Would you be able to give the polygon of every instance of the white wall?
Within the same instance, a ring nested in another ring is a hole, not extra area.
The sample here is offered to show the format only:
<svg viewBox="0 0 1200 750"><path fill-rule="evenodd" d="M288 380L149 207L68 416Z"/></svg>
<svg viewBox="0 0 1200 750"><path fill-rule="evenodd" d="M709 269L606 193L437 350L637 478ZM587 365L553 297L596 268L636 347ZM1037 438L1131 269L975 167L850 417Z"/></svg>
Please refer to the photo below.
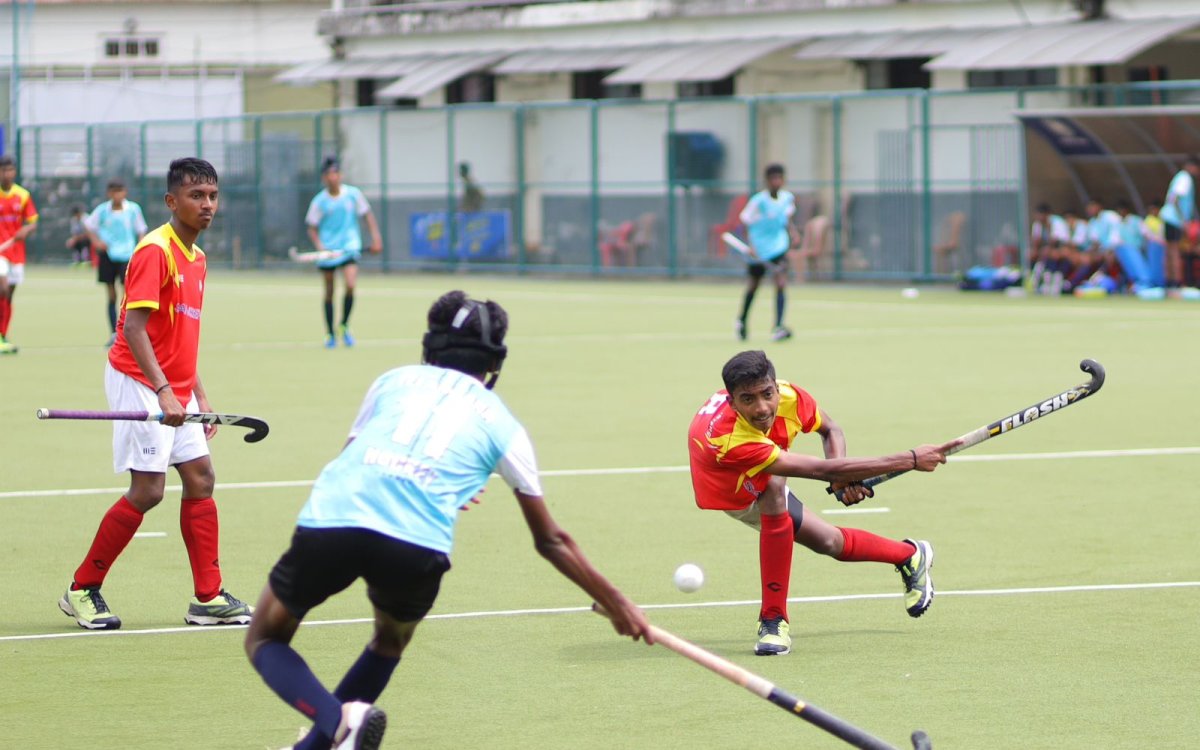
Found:
<svg viewBox="0 0 1200 750"><path fill-rule="evenodd" d="M123 35L127 18L136 22L137 34L160 37L160 56L146 60L143 64L192 65L196 63L249 66L268 65L289 65L328 58L330 48L316 33L318 15L327 7L326 3L300 0L293 2L247 3L193 2L83 3L37 4L28 25L29 33L20 43L23 67L112 65L114 60L104 56L104 39ZM4 52L11 53L11 40L3 39Z"/></svg>
<svg viewBox="0 0 1200 750"><path fill-rule="evenodd" d="M35 80L23 82L20 92L20 123L40 125L86 123L96 124L145 120L192 120L204 117L240 116L243 112L242 81L240 76L186 79L146 78L75 80Z"/></svg>

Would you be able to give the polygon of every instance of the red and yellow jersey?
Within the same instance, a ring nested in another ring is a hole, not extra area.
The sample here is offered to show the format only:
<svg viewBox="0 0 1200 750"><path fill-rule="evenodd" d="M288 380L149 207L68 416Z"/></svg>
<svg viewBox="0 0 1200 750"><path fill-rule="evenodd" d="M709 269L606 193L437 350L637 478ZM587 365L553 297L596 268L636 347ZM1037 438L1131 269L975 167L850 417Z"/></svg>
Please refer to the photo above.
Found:
<svg viewBox="0 0 1200 750"><path fill-rule="evenodd" d="M125 287L116 340L109 353L109 361L115 369L148 386L154 387L136 363L124 334L126 315L129 309L149 308L151 312L146 329L157 361L181 403L186 405L191 396L196 380L200 321L206 272L206 258L200 247L185 248L169 223L150 232L138 243L128 264Z"/></svg>
<svg viewBox="0 0 1200 750"><path fill-rule="evenodd" d="M806 392L783 380L776 380L781 397L775 421L769 433L764 433L742 418L731 406L727 391L722 390L713 395L697 414L689 427L688 442L691 474L697 506L705 509L732 510L744 509L754 502L765 488L770 476L763 471L776 461L781 451L789 449L797 433L808 433L821 428L821 416L815 400Z"/></svg>
<svg viewBox="0 0 1200 750"><path fill-rule="evenodd" d="M7 191L0 189L0 244L13 237L24 225L36 223L38 219L37 209L30 193L19 185L15 184ZM26 249L24 239L16 242L0 253L13 264L24 264L26 259Z"/></svg>

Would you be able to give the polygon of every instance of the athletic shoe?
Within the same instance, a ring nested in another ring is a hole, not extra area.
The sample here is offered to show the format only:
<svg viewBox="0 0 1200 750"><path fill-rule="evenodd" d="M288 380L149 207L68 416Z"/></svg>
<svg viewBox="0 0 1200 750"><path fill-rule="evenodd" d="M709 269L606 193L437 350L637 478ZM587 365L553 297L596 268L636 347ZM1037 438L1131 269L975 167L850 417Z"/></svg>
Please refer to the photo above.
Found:
<svg viewBox="0 0 1200 750"><path fill-rule="evenodd" d="M357 702L344 703L342 726L348 727L349 731L339 743L335 745L335 750L377 750L380 746L387 722L386 714L369 703Z"/></svg>
<svg viewBox="0 0 1200 750"><path fill-rule="evenodd" d="M328 335L324 343L324 347L328 349L332 349L336 348L337 342L336 337L332 335Z"/></svg>
<svg viewBox="0 0 1200 750"><path fill-rule="evenodd" d="M349 331L347 325L341 325L341 331L342 341L346 347L353 347L355 344L355 339Z"/></svg>
<svg viewBox="0 0 1200 750"><path fill-rule="evenodd" d="M783 326L777 326L773 331L771 337L773 341L783 341L792 338L793 334L791 330Z"/></svg>
<svg viewBox="0 0 1200 750"><path fill-rule="evenodd" d="M203 625L249 624L254 608L238 599L222 589L216 597L208 602L200 602L195 596L191 600L185 620L186 624Z"/></svg>
<svg viewBox="0 0 1200 750"><path fill-rule="evenodd" d="M15 354L20 350L17 346L0 339L0 355L11 354Z"/></svg>
<svg viewBox="0 0 1200 750"><path fill-rule="evenodd" d="M928 541L903 540L914 546L916 551L906 562L896 567L901 576L905 586L905 601L908 614L914 618L920 617L931 605L934 594L934 586L929 572L934 559L934 552Z"/></svg>
<svg viewBox="0 0 1200 750"><path fill-rule="evenodd" d="M790 653L792 642L789 633L789 622L781 616L759 620L758 632L759 639L755 648L755 655L785 655Z"/></svg>
<svg viewBox="0 0 1200 750"><path fill-rule="evenodd" d="M735 323L735 333L738 339L744 341L747 339L747 330L745 321L741 320L737 320Z"/></svg>
<svg viewBox="0 0 1200 750"><path fill-rule="evenodd" d="M113 630L121 628L121 621L108 607L98 587L81 588L76 590L68 589L58 603L61 610L68 616L74 618L80 627L91 630Z"/></svg>

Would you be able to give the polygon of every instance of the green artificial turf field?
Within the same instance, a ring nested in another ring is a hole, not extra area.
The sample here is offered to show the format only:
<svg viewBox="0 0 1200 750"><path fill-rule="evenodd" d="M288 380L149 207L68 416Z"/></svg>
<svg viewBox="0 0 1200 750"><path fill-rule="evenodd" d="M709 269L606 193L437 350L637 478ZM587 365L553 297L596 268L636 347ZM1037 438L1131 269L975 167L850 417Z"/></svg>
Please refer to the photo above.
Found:
<svg viewBox="0 0 1200 750"><path fill-rule="evenodd" d="M694 507L686 472L685 432L692 415L719 386L720 365L742 347L731 334L739 287L729 283L602 282L436 275L364 277L354 318L356 349L323 350L318 282L311 275L213 272L207 287L200 371L215 409L264 417L273 428L265 442L248 446L228 427L213 442L226 585L235 595L253 600L286 542L310 480L339 449L369 382L390 367L417 361L425 309L435 296L456 286L500 301L511 313L510 357L497 389L533 436L551 509L602 571L648 610L655 623L739 663L902 748L913 728L926 729L938 748L1185 748L1200 734L1196 624L1200 621L1197 452L1157 450L1195 447L1200 306L1178 301L1013 299L933 289L910 301L893 288L796 287L788 314L797 338L782 344L767 339L772 294L759 295L748 345L767 349L782 377L802 384L845 429L852 454L880 454L953 437L1087 379L1077 362L1092 356L1108 367L1108 382L1097 397L965 453L935 474L897 478L861 507L888 511L825 518L890 536L927 538L935 544L938 599L920 621L904 615L898 575L886 565L837 563L797 548L791 588L794 653L770 660L752 657L758 590L756 537L734 521ZM22 351L0 360L0 613L0 734L8 747L279 748L292 742L304 721L264 687L241 653L242 630L183 628L191 580L177 520L178 489L146 518L141 531L166 533L133 541L106 581L104 595L125 626L118 634L85 634L55 606L106 508L119 496L127 478L112 474L108 424L35 421L36 407L106 409L102 384L106 331L102 291L84 271L32 267L17 297L11 338ZM385 748L838 748L839 742L674 654L617 638L603 619L584 611L538 612L587 606L585 596L536 556L510 493L494 480L482 503L461 517L452 573L380 703L391 719ZM315 611L295 642L320 676L333 686L370 634L368 603L357 587ZM709 580L695 595L675 591L670 574L683 561L701 564ZM795 480L791 486L815 512L838 509L817 483ZM816 438L803 438L799 450L819 451Z"/></svg>

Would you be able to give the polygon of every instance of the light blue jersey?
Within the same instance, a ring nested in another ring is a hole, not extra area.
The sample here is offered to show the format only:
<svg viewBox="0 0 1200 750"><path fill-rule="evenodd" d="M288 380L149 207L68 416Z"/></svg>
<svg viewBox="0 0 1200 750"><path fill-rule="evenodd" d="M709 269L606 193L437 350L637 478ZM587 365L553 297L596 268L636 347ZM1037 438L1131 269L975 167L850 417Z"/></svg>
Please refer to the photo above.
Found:
<svg viewBox="0 0 1200 750"><path fill-rule="evenodd" d="M750 243L761 260L768 261L776 259L786 253L791 243L788 227L788 223L795 210L795 202L793 194L786 190L781 189L773 199L767 190L758 192L750 199L740 215L741 222L747 226Z"/></svg>
<svg viewBox="0 0 1200 750"><path fill-rule="evenodd" d="M1195 182L1191 174L1185 170L1180 170L1171 181L1166 198L1160 212L1160 217L1165 223L1181 228L1187 224L1195 214L1196 202Z"/></svg>
<svg viewBox="0 0 1200 750"><path fill-rule="evenodd" d="M1121 241L1121 216L1114 211L1110 210L1102 210L1094 217L1087 221L1087 236L1088 246L1094 246L1098 249L1105 250L1114 249Z"/></svg>
<svg viewBox="0 0 1200 750"><path fill-rule="evenodd" d="M320 474L296 525L311 528L363 528L446 554L451 550L457 511L477 495L495 470L512 487L527 495L542 496L529 435L501 401L476 378L451 370L422 364L393 369L377 379L368 391L350 434L351 442Z"/></svg>
<svg viewBox="0 0 1200 750"><path fill-rule="evenodd" d="M113 210L111 199L98 205L84 221L85 226L97 235L107 247L106 252L110 260L117 263L124 263L129 261L139 240L148 230L141 208L136 202L124 200L120 210Z"/></svg>
<svg viewBox="0 0 1200 750"><path fill-rule="evenodd" d="M1141 217L1133 214L1129 214L1122 219L1120 231L1121 244L1136 249L1141 249L1143 242L1143 221Z"/></svg>
<svg viewBox="0 0 1200 750"><path fill-rule="evenodd" d="M317 267L336 266L346 261L347 257L357 260L361 255L363 247L359 219L370 211L370 206L360 190L353 186L342 185L337 196L331 196L327 189L320 192L312 200L306 215L306 223L310 226L317 228L321 243L327 249L344 253L344 255L329 262L319 262Z"/></svg>

